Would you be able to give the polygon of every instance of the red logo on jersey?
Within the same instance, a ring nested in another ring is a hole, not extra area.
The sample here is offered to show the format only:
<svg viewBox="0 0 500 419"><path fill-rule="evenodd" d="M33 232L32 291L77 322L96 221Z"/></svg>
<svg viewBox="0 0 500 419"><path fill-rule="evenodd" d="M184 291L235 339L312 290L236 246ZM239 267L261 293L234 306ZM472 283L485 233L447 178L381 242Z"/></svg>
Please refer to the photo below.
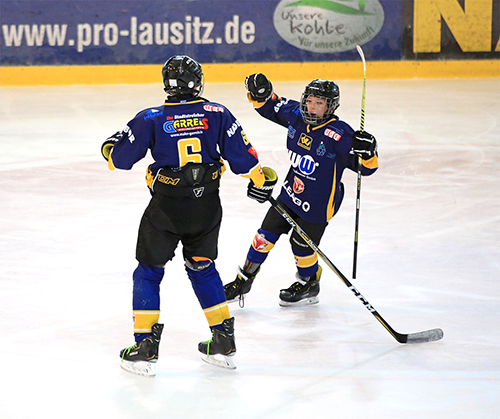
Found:
<svg viewBox="0 0 500 419"><path fill-rule="evenodd" d="M256 151L254 147L252 145L248 150L249 153L252 154L258 161L258 156Z"/></svg>
<svg viewBox="0 0 500 419"><path fill-rule="evenodd" d="M324 135L335 140L335 141L339 141L342 137L340 134L328 128L324 130Z"/></svg>
<svg viewBox="0 0 500 419"><path fill-rule="evenodd" d="M293 189L295 193L299 194L303 192L305 188L305 187L304 183L299 179L300 178L294 177L294 182Z"/></svg>
<svg viewBox="0 0 500 419"><path fill-rule="evenodd" d="M204 110L211 112L224 112L224 108L217 106L209 105L205 105L203 106Z"/></svg>

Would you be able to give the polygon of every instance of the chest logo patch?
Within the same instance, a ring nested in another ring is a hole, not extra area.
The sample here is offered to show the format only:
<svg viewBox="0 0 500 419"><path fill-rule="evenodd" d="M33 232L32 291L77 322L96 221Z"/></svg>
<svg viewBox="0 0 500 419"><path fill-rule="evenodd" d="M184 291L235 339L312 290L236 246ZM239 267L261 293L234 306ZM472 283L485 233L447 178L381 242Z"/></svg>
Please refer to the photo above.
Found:
<svg viewBox="0 0 500 419"><path fill-rule="evenodd" d="M325 145L322 140L321 142L317 149L316 150L316 154L321 157L325 155L327 150Z"/></svg>
<svg viewBox="0 0 500 419"><path fill-rule="evenodd" d="M300 137L297 144L301 147L307 150L310 150L311 148L312 143L313 139L305 134L303 132L300 136Z"/></svg>
<svg viewBox="0 0 500 419"><path fill-rule="evenodd" d="M294 177L294 180L293 189L296 194L299 194L303 192L305 188L305 186L302 180L296 177Z"/></svg>

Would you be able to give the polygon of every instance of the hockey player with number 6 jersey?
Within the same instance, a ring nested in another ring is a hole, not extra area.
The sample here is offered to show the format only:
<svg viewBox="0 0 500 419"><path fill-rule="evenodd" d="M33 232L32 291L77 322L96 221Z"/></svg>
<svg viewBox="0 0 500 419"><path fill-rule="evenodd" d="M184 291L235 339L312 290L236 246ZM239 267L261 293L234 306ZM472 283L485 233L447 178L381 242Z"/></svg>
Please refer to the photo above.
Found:
<svg viewBox="0 0 500 419"><path fill-rule="evenodd" d="M201 98L204 83L201 65L190 57L181 55L171 57L162 68L164 90L169 95L163 105L141 111L122 130L105 141L101 149L110 169L130 169L150 151L155 162L148 167L146 179L152 198L141 220L137 241L136 258L139 263L133 274L133 307L135 344L120 351L122 369L139 375L154 376L163 326L160 322L160 284L163 278L165 264L173 258L176 247L181 242L186 271L212 332L212 338L199 344L198 348L204 361L226 368L235 369L232 357L236 351L234 335L234 319L230 315L221 279L215 265L222 210L219 195L219 182L224 168L223 159L227 161L232 172L250 179L248 193L261 194L262 188L271 192L277 176L271 168L261 168L256 151L248 140L239 122L225 106ZM182 324L182 319L176 319L176 324Z"/></svg>
<svg viewBox="0 0 500 419"><path fill-rule="evenodd" d="M377 143L374 137L366 132L355 131L345 122L339 119L335 112L340 104L340 93L338 85L332 81L316 79L307 85L300 102L275 95L271 82L261 73L247 77L246 84L249 99L259 114L269 120L287 128L287 149L290 162L290 167L277 200L315 243L319 244L328 222L338 212L344 196L344 187L341 181L344 170L358 171L358 153L362 156L361 174L365 176L373 174L378 167ZM254 238L243 267L238 269L236 280L224 286L228 301L243 301L243 296L248 293L261 266L281 235L289 232L291 227L272 206L267 213L260 228ZM297 266L297 281L288 288L280 291L280 306L288 306L318 303L319 283L321 271L316 254L294 230L289 239Z"/></svg>

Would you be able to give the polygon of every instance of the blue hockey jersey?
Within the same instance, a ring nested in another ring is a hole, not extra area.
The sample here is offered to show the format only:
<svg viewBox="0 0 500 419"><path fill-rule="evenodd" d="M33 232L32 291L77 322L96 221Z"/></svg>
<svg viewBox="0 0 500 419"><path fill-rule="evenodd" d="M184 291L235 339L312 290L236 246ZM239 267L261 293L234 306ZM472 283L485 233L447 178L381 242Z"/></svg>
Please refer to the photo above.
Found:
<svg viewBox="0 0 500 419"><path fill-rule="evenodd" d="M347 124L334 115L328 122L318 126L311 126L303 121L300 111L300 102L274 96L263 105L255 102L256 110L264 117L287 128L287 147L291 166L283 183L279 198L300 217L308 222L319 223L329 221L339 209L343 198L344 192L341 180L343 172L347 168L357 172L358 158L352 151L351 141L354 130ZM368 160L363 160L362 175L372 175L378 167L378 159L376 155Z"/></svg>
<svg viewBox="0 0 500 419"><path fill-rule="evenodd" d="M127 170L131 169L135 163L144 158L149 148L155 162L149 166L147 177L149 187L160 168L166 167L173 168L184 167L188 162L224 165L221 158L227 161L233 173L252 179L257 186L263 186L264 176L261 169L256 151L247 138L239 122L226 107L217 103L210 102L202 98L194 98L187 100L168 100L161 106L146 109L140 112L124 127L122 139L113 146L109 161L110 170L116 168Z"/></svg>

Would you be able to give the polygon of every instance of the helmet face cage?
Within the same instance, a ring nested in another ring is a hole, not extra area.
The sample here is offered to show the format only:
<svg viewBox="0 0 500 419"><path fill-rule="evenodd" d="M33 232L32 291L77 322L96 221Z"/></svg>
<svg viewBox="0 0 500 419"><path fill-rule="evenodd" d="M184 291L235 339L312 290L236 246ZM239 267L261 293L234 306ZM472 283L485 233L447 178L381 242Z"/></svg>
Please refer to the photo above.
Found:
<svg viewBox="0 0 500 419"><path fill-rule="evenodd" d="M197 97L202 94L204 85L204 78L201 66L198 62L185 55L177 55L170 58L163 66L162 73L165 92L170 95L176 95Z"/></svg>
<svg viewBox="0 0 500 419"><path fill-rule="evenodd" d="M305 123L312 125L320 125L328 121L333 115L335 111L340 105L339 101L340 97L340 93L338 85L335 82L331 81L316 79L311 82L307 85L303 94L302 95L300 105L300 112ZM307 101L310 96L326 99L326 110L322 116L315 115L308 112Z"/></svg>

